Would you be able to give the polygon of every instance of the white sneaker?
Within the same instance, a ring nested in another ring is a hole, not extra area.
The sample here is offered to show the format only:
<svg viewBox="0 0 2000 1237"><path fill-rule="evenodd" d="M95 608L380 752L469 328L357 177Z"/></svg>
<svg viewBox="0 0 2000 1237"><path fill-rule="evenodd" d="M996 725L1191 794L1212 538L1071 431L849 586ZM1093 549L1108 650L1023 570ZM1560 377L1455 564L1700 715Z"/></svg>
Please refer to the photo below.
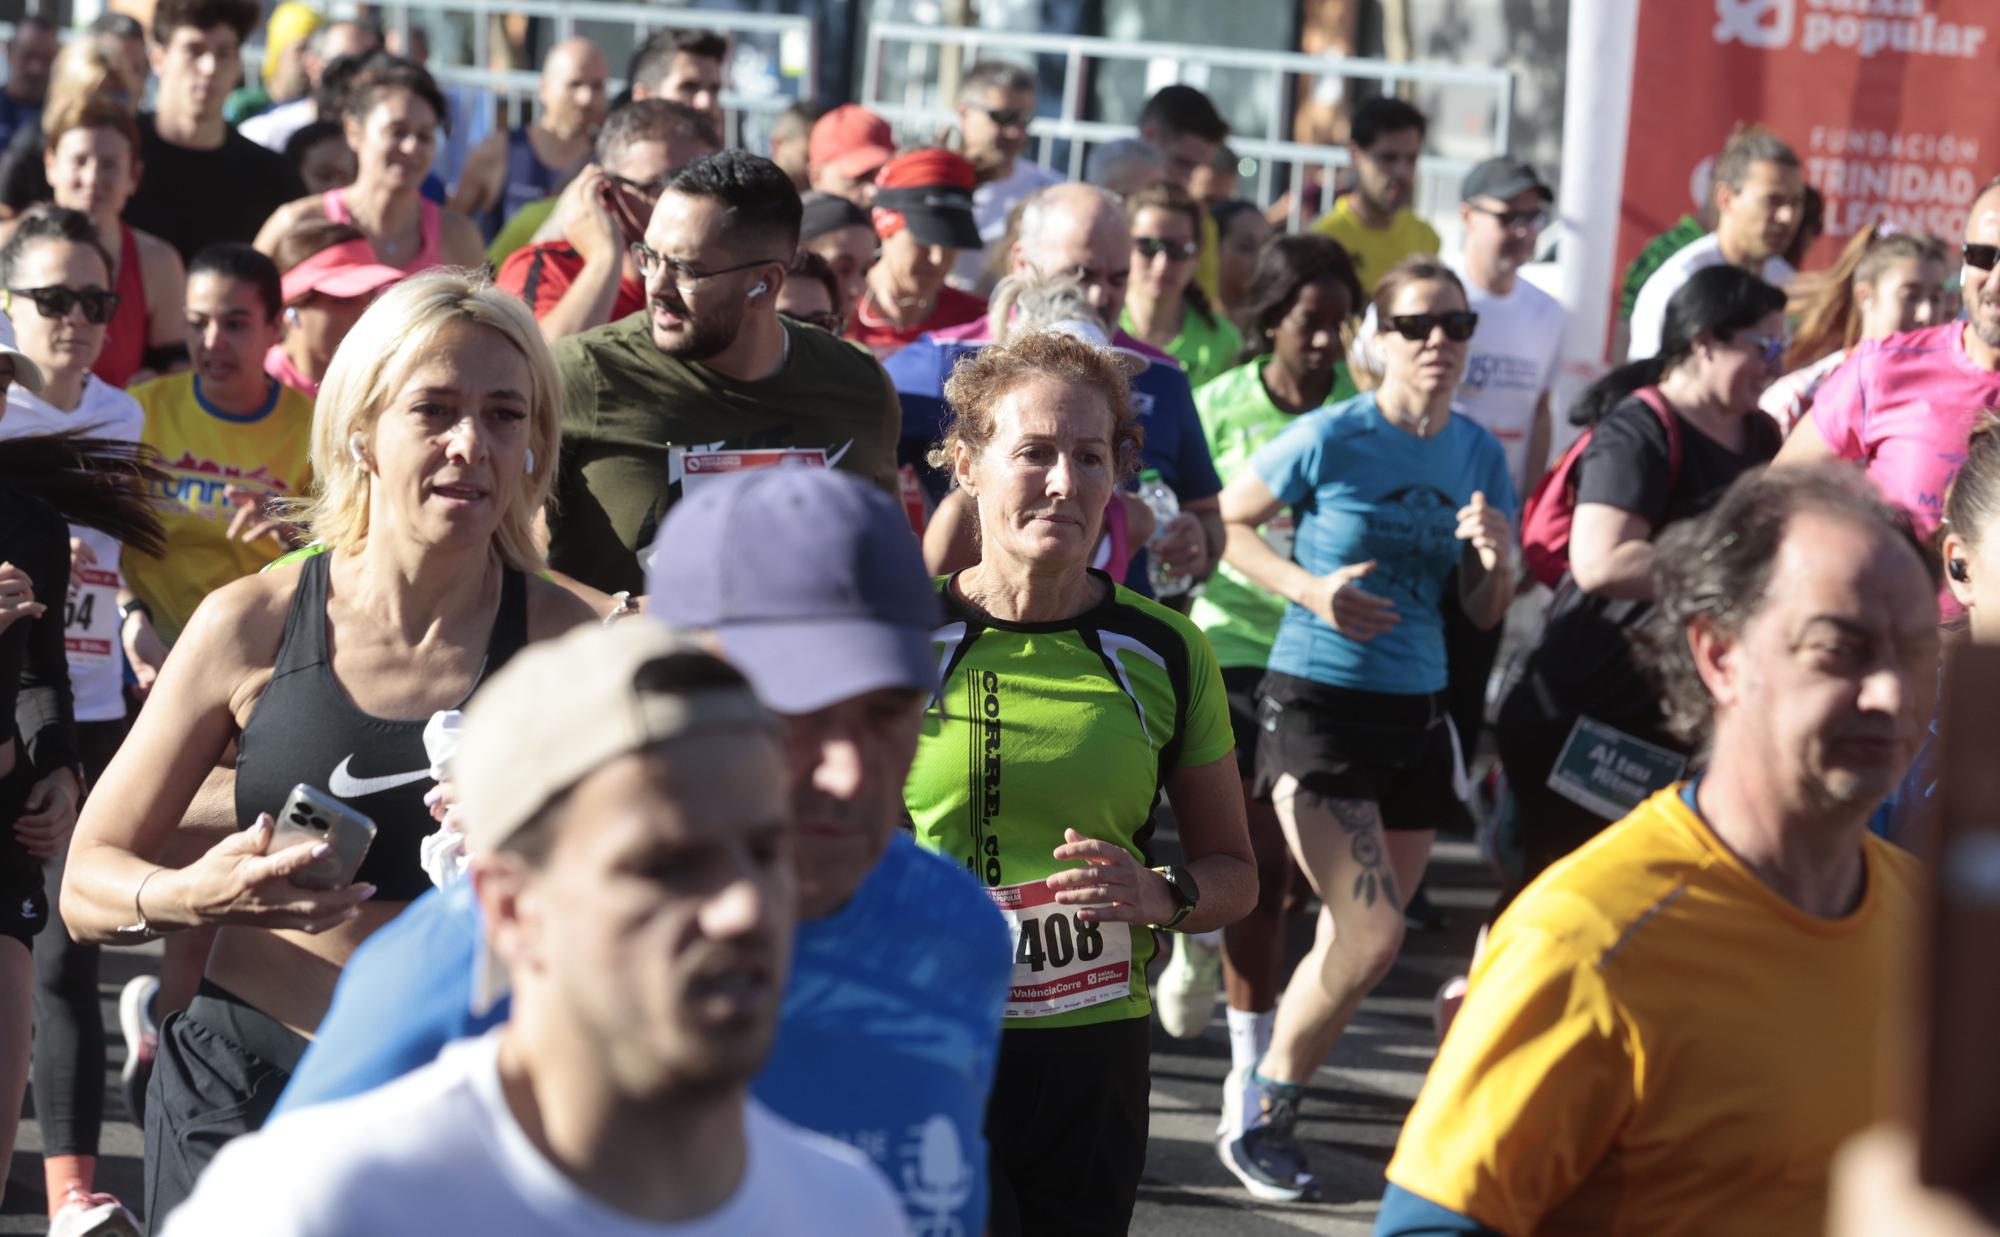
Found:
<svg viewBox="0 0 2000 1237"><path fill-rule="evenodd" d="M1163 1027L1172 1036L1183 1039L1198 1037L1210 1022L1219 994L1220 970L1220 944L1206 944L1197 937L1181 934L1175 938L1175 951L1154 985L1153 1000Z"/></svg>
<svg viewBox="0 0 2000 1237"><path fill-rule="evenodd" d="M119 1003L119 1024L126 1047L126 1058L121 1069L121 1088L133 1121L143 1127L145 1094L158 1047L158 1028L153 1015L153 1004L160 987L159 979L150 975L141 975L130 980L121 991Z"/></svg>
<svg viewBox="0 0 2000 1237"><path fill-rule="evenodd" d="M48 1237L142 1237L136 1218L113 1195L103 1193L87 1194L73 1188L51 1222Z"/></svg>

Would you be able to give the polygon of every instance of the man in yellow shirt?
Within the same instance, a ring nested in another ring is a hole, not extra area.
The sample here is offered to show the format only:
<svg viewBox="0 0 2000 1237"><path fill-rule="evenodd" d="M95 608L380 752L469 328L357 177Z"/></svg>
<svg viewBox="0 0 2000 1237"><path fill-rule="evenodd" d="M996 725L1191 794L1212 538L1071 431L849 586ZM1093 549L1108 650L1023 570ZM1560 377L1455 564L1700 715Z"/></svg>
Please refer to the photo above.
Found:
<svg viewBox="0 0 2000 1237"><path fill-rule="evenodd" d="M1376 1234L1678 1234L1818 1237L1824 1228L1830 1160L1843 1141L1882 1117L1888 1030L1918 913L1918 861L1867 832L1868 816L1899 781L1927 727L1935 688L1937 563L1878 498L1831 471L1793 469L1747 475L1708 513L1664 533L1653 566L1661 592L1646 635L1667 693L1669 721L1714 753L1700 778L1663 791L1530 885L1500 919L1397 1147ZM1583 750L1575 776L1606 781L1646 755L1603 743Z"/></svg>
<svg viewBox="0 0 2000 1237"><path fill-rule="evenodd" d="M1358 106L1351 119L1348 149L1357 184L1313 223L1312 230L1337 240L1350 255L1365 292L1371 296L1383 275L1398 262L1416 253L1435 255L1441 248L1438 234L1412 211L1417 162L1427 131L1427 118L1413 106L1393 97L1375 97Z"/></svg>

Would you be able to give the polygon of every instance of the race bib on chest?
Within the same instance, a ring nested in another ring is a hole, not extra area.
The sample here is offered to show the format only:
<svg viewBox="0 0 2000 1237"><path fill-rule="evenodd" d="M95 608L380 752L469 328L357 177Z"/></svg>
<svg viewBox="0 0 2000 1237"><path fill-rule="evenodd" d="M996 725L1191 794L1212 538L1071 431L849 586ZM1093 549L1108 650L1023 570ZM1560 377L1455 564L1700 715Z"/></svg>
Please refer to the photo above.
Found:
<svg viewBox="0 0 2000 1237"><path fill-rule="evenodd" d="M1129 924L1079 922L1071 908L1056 904L1053 893L1042 880L987 890L1008 924L1015 943L1013 968L1004 1013L1005 1019L1038 1018L1069 1012L1127 996L1131 989L1131 941Z"/></svg>
<svg viewBox="0 0 2000 1237"><path fill-rule="evenodd" d="M825 468L830 465L824 448L732 449L680 451L680 475L685 493L691 494L701 485L729 475L763 468L790 467Z"/></svg>
<svg viewBox="0 0 2000 1237"><path fill-rule="evenodd" d="M115 670L118 665L114 645L119 624L117 601L118 573L87 566L74 574L74 586L65 602L65 644L71 672L86 670Z"/></svg>

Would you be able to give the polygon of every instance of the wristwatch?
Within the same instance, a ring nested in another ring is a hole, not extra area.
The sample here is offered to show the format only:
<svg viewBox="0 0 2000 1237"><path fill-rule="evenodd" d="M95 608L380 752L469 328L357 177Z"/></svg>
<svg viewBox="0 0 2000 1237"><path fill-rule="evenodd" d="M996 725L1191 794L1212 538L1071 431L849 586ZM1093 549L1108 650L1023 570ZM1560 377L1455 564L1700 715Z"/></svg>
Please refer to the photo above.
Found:
<svg viewBox="0 0 2000 1237"><path fill-rule="evenodd" d="M1166 881L1179 907L1173 915L1163 922L1152 926L1162 930L1175 930L1198 906L1200 894L1195 880L1190 870L1180 864L1151 869Z"/></svg>
<svg viewBox="0 0 2000 1237"><path fill-rule="evenodd" d="M150 608L144 601L136 599L119 606L119 614L121 631L133 614L143 614L151 621L152 613Z"/></svg>

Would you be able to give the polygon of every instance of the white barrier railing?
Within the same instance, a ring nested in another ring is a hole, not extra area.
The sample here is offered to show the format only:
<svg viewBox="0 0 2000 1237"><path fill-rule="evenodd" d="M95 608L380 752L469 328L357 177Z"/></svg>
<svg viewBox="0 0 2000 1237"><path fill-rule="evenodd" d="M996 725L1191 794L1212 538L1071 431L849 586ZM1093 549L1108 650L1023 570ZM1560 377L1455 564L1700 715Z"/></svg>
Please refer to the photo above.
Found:
<svg viewBox="0 0 2000 1237"><path fill-rule="evenodd" d="M1230 148L1257 161L1255 201L1266 206L1290 190L1292 227L1300 224L1301 195L1295 191L1309 172L1318 171L1325 186L1350 161L1345 147L1302 144L1289 140L1286 129L1301 81L1319 88L1349 79L1374 81L1387 93L1408 86L1490 93L1484 134L1453 134L1454 142L1471 157L1426 157L1419 166L1416 210L1455 232L1459 184L1475 161L1508 149L1514 80L1508 71L1298 53L882 22L868 28L859 101L892 122L913 139L927 140L957 125L951 99L942 93L947 81L982 57L1019 61L1044 56L1059 58L1065 67L1057 114L1038 118L1029 126L1038 161L1054 168L1060 159L1073 179L1080 177L1089 146L1134 135L1134 124L1086 120L1088 82L1095 68L1119 64L1143 66L1149 91L1170 81L1200 81L1215 71L1259 74L1256 107L1264 132L1244 131L1231 135ZM1138 98L1128 108L1135 121Z"/></svg>

